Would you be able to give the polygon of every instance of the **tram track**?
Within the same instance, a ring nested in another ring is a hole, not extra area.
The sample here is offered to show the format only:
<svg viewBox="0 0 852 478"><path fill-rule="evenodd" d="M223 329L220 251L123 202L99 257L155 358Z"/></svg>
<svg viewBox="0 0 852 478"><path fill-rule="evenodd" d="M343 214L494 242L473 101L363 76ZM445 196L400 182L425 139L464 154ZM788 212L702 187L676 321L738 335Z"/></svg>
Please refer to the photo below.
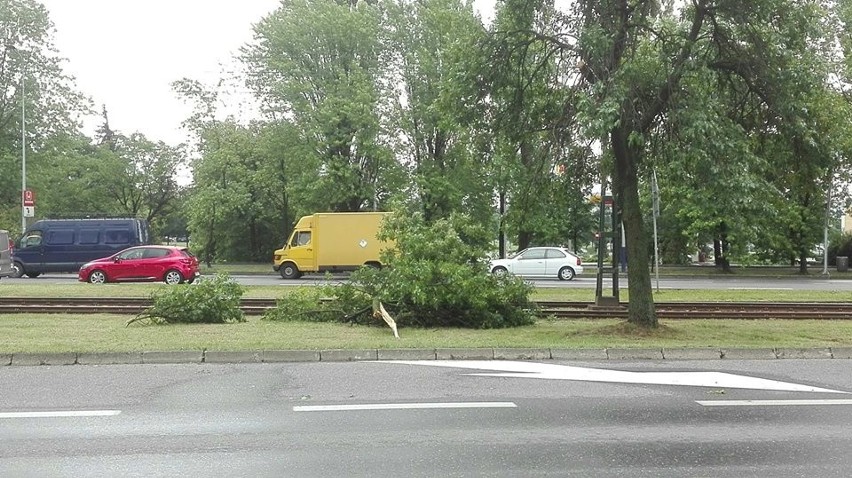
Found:
<svg viewBox="0 0 852 478"><path fill-rule="evenodd" d="M852 302L659 302L655 304L657 315L660 319L801 319L846 320L852 319ZM75 297L67 298L0 297L0 314L36 313L45 314L119 314L136 315L152 305L151 298L137 297L133 298ZM626 304L615 307L597 307L593 302L571 301L538 301L537 305L541 316L565 319L622 319L628 316ZM240 306L245 315L261 315L268 309L276 306L278 299L256 298L242 298Z"/></svg>

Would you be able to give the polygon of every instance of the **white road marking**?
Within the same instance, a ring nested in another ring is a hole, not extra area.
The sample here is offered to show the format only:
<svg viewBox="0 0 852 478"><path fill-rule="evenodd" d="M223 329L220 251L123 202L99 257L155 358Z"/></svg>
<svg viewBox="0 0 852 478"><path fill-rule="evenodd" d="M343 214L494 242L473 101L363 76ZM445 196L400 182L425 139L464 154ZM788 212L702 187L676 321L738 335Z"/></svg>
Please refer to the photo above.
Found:
<svg viewBox="0 0 852 478"><path fill-rule="evenodd" d="M825 405L852 405L852 400L840 399L835 400L724 400L696 401L696 403L706 407L744 406L780 406Z"/></svg>
<svg viewBox="0 0 852 478"><path fill-rule="evenodd" d="M508 377L619 383L669 385L785 391L831 393L850 393L843 391L827 389L798 384L718 372L638 372L579 367L529 362L508 361L427 360L423 361L390 361L377 363L397 363L402 364L500 371L493 373L476 373L470 375L483 376Z"/></svg>
<svg viewBox="0 0 852 478"><path fill-rule="evenodd" d="M462 408L517 408L516 404L512 402L459 402L449 403L406 403L339 405L315 406L294 406L292 411L301 412L326 411L347 411L370 410L422 409L439 409Z"/></svg>
<svg viewBox="0 0 852 478"><path fill-rule="evenodd" d="M733 290L787 290L794 290L793 288L773 287L730 287L726 289Z"/></svg>
<svg viewBox="0 0 852 478"><path fill-rule="evenodd" d="M54 418L79 417L115 416L122 412L119 410L95 410L93 411L53 411L31 412L0 412L0 419L5 418Z"/></svg>

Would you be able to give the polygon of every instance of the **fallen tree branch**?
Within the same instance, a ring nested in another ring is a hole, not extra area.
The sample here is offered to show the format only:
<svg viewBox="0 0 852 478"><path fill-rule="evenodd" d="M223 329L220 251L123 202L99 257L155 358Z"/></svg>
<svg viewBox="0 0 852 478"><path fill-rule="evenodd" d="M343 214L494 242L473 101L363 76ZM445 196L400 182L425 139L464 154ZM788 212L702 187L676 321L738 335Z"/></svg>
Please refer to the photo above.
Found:
<svg viewBox="0 0 852 478"><path fill-rule="evenodd" d="M394 320L386 310L383 305L378 299L373 299L373 316L377 318L382 318L386 322L393 332L395 338L399 339L399 336L397 326Z"/></svg>

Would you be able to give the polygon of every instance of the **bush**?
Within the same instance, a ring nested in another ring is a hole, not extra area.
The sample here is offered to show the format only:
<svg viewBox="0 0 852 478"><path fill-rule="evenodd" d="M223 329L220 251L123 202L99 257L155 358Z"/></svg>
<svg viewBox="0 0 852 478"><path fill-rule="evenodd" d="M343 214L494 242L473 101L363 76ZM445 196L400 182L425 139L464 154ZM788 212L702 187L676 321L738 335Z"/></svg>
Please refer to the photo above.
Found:
<svg viewBox="0 0 852 478"><path fill-rule="evenodd" d="M241 298L244 292L244 288L234 281L226 274L219 274L214 277L201 279L191 285L170 287L151 296L154 305L128 321L126 325L139 321L147 320L155 324L186 323L215 323L244 322L245 318L240 307Z"/></svg>
<svg viewBox="0 0 852 478"><path fill-rule="evenodd" d="M333 286L318 286L297 289L290 292L283 298L279 299L275 307L267 310L262 317L262 320L284 321L310 321L314 322L355 321L353 316L362 315L371 310L370 299L366 298L363 304L356 300L342 300L339 295L340 290ZM356 310L351 310L352 304L358 304Z"/></svg>
<svg viewBox="0 0 852 478"><path fill-rule="evenodd" d="M381 269L364 268L352 274L348 282L337 286L302 292L281 302L276 310L268 312L264 318L274 320L331 320L361 323L383 324L372 317L373 301L380 301L394 318L399 326L418 326L422 327L451 326L474 328L497 328L532 324L535 316L535 305L529 298L532 286L515 277L495 277L488 274L485 261L490 239L488 232L464 215L456 215L427 225L418 214L395 213L385 224L381 236L395 241L396 247L385 254L383 261L387 266ZM322 302L321 297L334 297Z"/></svg>

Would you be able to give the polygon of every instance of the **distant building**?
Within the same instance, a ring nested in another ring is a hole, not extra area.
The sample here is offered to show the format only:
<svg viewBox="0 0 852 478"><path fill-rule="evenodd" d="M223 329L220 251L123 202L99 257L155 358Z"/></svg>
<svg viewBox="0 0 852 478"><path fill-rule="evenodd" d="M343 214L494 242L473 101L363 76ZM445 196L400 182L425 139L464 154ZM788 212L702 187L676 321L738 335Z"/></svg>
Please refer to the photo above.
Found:
<svg viewBox="0 0 852 478"><path fill-rule="evenodd" d="M847 211L841 219L841 229L844 234L852 234L852 212Z"/></svg>

